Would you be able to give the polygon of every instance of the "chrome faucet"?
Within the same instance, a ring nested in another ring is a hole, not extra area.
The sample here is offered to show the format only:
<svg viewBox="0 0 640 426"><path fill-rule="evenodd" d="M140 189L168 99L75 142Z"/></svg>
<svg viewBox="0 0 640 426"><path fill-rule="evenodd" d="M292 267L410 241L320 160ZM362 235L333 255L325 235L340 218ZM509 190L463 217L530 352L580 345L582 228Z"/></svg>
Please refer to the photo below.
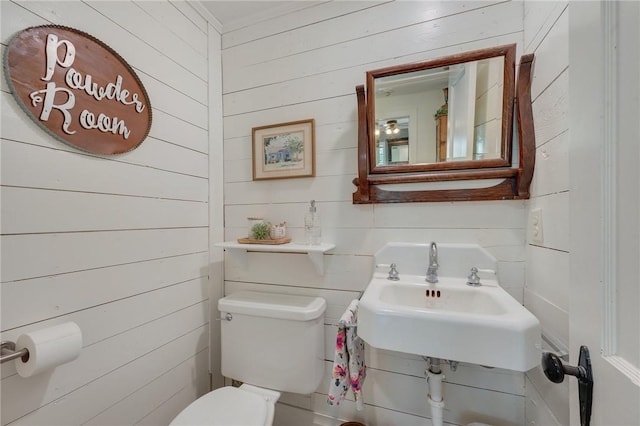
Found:
<svg viewBox="0 0 640 426"><path fill-rule="evenodd" d="M427 271L426 276L426 281L434 284L438 282L438 278L437 271L439 266L438 263L437 246L435 242L432 242L430 246L429 253L429 262Z"/></svg>

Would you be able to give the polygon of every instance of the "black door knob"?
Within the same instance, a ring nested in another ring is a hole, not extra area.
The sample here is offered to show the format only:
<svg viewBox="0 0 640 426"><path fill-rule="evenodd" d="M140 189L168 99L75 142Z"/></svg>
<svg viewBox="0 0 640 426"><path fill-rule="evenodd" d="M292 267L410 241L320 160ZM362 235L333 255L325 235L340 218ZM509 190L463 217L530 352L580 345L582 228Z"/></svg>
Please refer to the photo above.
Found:
<svg viewBox="0 0 640 426"><path fill-rule="evenodd" d="M586 370L581 366L576 367L568 365L564 365L561 359L556 354L545 352L542 355L542 365L544 373L549 380L555 383L562 383L566 374L577 377L580 382L587 378Z"/></svg>
<svg viewBox="0 0 640 426"><path fill-rule="evenodd" d="M579 396L580 410L581 426L589 426L592 408L593 376L589 352L587 346L580 346L579 365L577 366L564 365L559 357L553 353L543 352L541 364L545 375L549 380L555 383L562 383L566 374L574 376L578 379L579 385Z"/></svg>

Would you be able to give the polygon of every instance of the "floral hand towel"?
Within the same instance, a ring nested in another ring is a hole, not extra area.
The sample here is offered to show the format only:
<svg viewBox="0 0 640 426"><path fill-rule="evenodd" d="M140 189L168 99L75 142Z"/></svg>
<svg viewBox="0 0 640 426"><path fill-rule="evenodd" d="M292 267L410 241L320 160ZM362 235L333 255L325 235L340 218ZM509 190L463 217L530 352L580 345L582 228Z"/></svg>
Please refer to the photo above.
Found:
<svg viewBox="0 0 640 426"><path fill-rule="evenodd" d="M329 405L339 405L344 399L349 388L352 389L356 403L356 409L359 411L363 409L363 405L361 387L366 375L366 369L364 357L364 342L357 335L356 331L358 300L353 300L339 321L336 343L333 369L329 392L327 401Z"/></svg>

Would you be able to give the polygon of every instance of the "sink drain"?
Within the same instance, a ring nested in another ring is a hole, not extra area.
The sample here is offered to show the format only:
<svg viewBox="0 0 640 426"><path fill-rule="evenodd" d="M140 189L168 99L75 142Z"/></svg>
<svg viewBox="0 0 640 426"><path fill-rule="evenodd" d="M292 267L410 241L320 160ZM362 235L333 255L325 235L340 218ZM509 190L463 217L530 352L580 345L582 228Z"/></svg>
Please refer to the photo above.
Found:
<svg viewBox="0 0 640 426"><path fill-rule="evenodd" d="M431 289L427 289L425 292L425 296L428 298L440 298L441 296L441 291L439 290Z"/></svg>

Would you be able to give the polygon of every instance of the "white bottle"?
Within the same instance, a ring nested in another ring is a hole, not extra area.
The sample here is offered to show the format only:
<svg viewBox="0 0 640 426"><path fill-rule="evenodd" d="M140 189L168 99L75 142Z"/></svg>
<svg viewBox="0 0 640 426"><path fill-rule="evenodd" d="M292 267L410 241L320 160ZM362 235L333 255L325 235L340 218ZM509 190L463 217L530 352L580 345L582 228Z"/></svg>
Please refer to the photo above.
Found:
<svg viewBox="0 0 640 426"><path fill-rule="evenodd" d="M318 213L316 208L316 204L315 200L311 200L309 209L305 216L304 220L305 228L305 243L308 245L319 245L321 238L321 232L320 221Z"/></svg>

